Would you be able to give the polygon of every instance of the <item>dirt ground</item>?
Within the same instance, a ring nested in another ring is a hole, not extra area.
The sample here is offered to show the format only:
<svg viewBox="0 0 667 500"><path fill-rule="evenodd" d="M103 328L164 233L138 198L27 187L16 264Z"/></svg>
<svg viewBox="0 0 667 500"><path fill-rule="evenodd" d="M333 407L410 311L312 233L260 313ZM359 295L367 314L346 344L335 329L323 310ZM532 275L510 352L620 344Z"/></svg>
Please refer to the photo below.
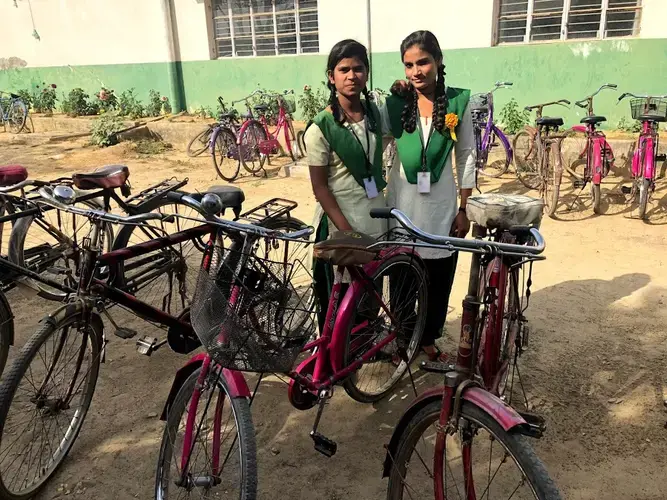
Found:
<svg viewBox="0 0 667 500"><path fill-rule="evenodd" d="M529 348L521 360L523 377L536 411L547 418L548 434L534 445L567 499L664 499L667 495L664 475L667 468L667 325L667 182L661 178L649 210L649 224L636 220L636 207L627 205L619 188L623 180L617 175L606 178L603 188L606 215L593 216L588 195L567 210L575 195L568 189L556 220L545 220L542 229L547 242L546 261L535 264L529 318L532 329ZM260 498L287 499L380 499L386 496L386 481L381 478L384 444L388 442L394 425L413 395L405 386L397 391L400 396L373 406L356 403L339 389L322 417L321 432L338 442L338 453L329 460L315 451L308 435L316 412L297 412L287 402L285 386L275 378L263 384L252 408L258 443ZM149 358L136 354L133 340L124 341L110 334L106 364L102 366L94 400L82 433L63 467L39 498L99 499L152 498L155 467L163 425L158 417L176 371L187 359L164 348ZM137 154L127 142L107 149L84 147L85 140L50 144L40 133L15 137L0 133L0 164L19 163L27 166L32 177L49 178L112 163L128 164L135 190L167 176L188 177L190 190L203 189L217 182L209 157L189 159L181 152L145 157ZM315 205L307 178L273 175L266 179L243 177L235 183L246 192L248 207L275 196L298 200L297 216L309 222ZM55 307L53 303L24 297L14 290L9 297L15 312L19 347L35 331L38 319ZM448 319L446 345L458 336L461 303L467 282L469 257L460 258ZM482 191L526 192L510 172L501 181L481 182ZM149 335L155 328L121 313L115 319ZM418 390L441 383L438 377L417 374Z"/></svg>

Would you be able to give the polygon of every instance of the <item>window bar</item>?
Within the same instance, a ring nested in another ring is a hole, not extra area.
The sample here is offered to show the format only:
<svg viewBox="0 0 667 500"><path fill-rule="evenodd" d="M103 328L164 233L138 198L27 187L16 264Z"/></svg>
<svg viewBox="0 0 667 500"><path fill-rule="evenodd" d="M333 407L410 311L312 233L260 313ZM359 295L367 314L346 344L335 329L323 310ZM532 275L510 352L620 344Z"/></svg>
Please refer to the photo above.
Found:
<svg viewBox="0 0 667 500"><path fill-rule="evenodd" d="M253 3L249 1L249 10L251 30L252 44L253 56L257 56L257 52L256 41L254 12L253 7Z"/></svg>
<svg viewBox="0 0 667 500"><path fill-rule="evenodd" d="M277 20L276 9L275 0L272 0L272 6L273 28L274 39L275 51L275 55L279 55L278 35L277 32Z"/></svg>
<svg viewBox="0 0 667 500"><path fill-rule="evenodd" d="M300 31L299 8L299 0L294 0L295 15L296 39L296 53L299 54L301 53L301 42Z"/></svg>
<svg viewBox="0 0 667 500"><path fill-rule="evenodd" d="M598 33L598 38L601 39L605 38L606 23L608 6L609 4L609 0L602 0L602 1L599 30Z"/></svg>
<svg viewBox="0 0 667 500"><path fill-rule="evenodd" d="M533 13L534 5L534 0L528 0L526 20L526 30L524 38L524 42L530 42L531 36L531 29Z"/></svg>
<svg viewBox="0 0 667 500"><path fill-rule="evenodd" d="M233 16L231 2L228 2L228 17L230 28L231 45L232 53L232 57L236 56L235 40L235 36L233 23L232 16Z"/></svg>
<svg viewBox="0 0 667 500"><path fill-rule="evenodd" d="M567 40L568 36L568 29L569 13L571 4L571 0L564 0L562 20L561 23L561 35L560 40Z"/></svg>

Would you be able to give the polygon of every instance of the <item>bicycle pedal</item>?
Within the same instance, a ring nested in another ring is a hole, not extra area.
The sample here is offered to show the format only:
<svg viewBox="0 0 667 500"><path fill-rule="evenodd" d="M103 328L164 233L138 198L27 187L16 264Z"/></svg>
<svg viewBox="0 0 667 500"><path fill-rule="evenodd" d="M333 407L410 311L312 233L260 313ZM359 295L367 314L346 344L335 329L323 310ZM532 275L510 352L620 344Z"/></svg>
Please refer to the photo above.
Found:
<svg viewBox="0 0 667 500"><path fill-rule="evenodd" d="M633 189L629 186L621 186L621 192L624 194L631 194L632 190Z"/></svg>
<svg viewBox="0 0 667 500"><path fill-rule="evenodd" d="M137 340L136 344L138 353L144 355L149 356L157 349L158 341L156 337L145 336Z"/></svg>
<svg viewBox="0 0 667 500"><path fill-rule="evenodd" d="M70 268L64 267L55 266L51 266L46 269L48 273L58 275L70 275L72 274L72 270Z"/></svg>
<svg viewBox="0 0 667 500"><path fill-rule="evenodd" d="M432 373L446 373L454 370L455 366L449 363L436 361L423 361L419 364L419 368L424 371Z"/></svg>
<svg viewBox="0 0 667 500"><path fill-rule="evenodd" d="M663 162L667 161L667 154L663 154L659 155L656 155L655 157L655 161L658 162Z"/></svg>
<svg viewBox="0 0 667 500"><path fill-rule="evenodd" d="M138 331L128 328L123 327L119 327L115 330L114 334L118 337L124 339L130 339L137 335Z"/></svg>
<svg viewBox="0 0 667 500"><path fill-rule="evenodd" d="M516 412L527 422L527 427L525 427L521 430L519 432L530 437L541 438L546 430L546 422L544 418L536 414L528 412Z"/></svg>
<svg viewBox="0 0 667 500"><path fill-rule="evenodd" d="M585 186L585 182L580 180L576 180L574 181L573 182L573 189L582 188Z"/></svg>
<svg viewBox="0 0 667 500"><path fill-rule="evenodd" d="M528 325L524 325L521 337L521 344L522 348L525 348L529 346L530 329Z"/></svg>
<svg viewBox="0 0 667 500"><path fill-rule="evenodd" d="M311 437L314 442L314 446L315 450L330 458L335 454L337 450L337 446L336 442L327 438L321 434L316 432L311 432Z"/></svg>

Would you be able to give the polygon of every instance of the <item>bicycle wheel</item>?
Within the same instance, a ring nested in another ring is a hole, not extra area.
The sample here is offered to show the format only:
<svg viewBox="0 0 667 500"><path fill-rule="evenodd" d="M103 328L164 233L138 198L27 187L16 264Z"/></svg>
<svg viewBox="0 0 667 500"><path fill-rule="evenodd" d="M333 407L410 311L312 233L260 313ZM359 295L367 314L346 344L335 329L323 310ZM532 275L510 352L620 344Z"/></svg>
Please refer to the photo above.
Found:
<svg viewBox="0 0 667 500"><path fill-rule="evenodd" d="M539 162L537 148L532 134L524 130L516 134L513 143L513 147L516 171L518 178L523 185L530 189L539 189L541 182L539 172Z"/></svg>
<svg viewBox="0 0 667 500"><path fill-rule="evenodd" d="M8 252L8 259L18 265L71 288L76 288L79 269L79 260L81 245L92 229L92 222L86 217L53 209L43 212L38 216L29 216L20 218L14 223L11 233ZM23 283L35 289L41 297L56 301L62 300L68 294L61 289L27 278L22 278ZM104 251L108 251L111 247L114 237L112 225L104 222L103 227L101 246ZM76 206L100 210L100 206L91 201L74 203Z"/></svg>
<svg viewBox="0 0 667 500"><path fill-rule="evenodd" d="M593 204L593 209L594 213L598 215L601 214L601 186L598 184L591 183L591 193Z"/></svg>
<svg viewBox="0 0 667 500"><path fill-rule="evenodd" d="M186 152L189 157L196 157L202 154L208 149L209 145L210 138L213 128L214 127L209 126L194 137L190 141L187 146Z"/></svg>
<svg viewBox="0 0 667 500"><path fill-rule="evenodd" d="M639 204L638 208L639 214L639 218L643 220L646 216L647 205L651 187L651 180L647 178L642 178L641 181L638 181L639 185Z"/></svg>
<svg viewBox="0 0 667 500"><path fill-rule="evenodd" d="M304 130L300 130L297 134L297 143L299 147L301 154L305 157L307 153L306 149L305 140L305 132Z"/></svg>
<svg viewBox="0 0 667 500"><path fill-rule="evenodd" d="M0 291L0 376L3 372L8 358L8 356L14 337L14 329L13 314L9 303L3 291Z"/></svg>
<svg viewBox="0 0 667 500"><path fill-rule="evenodd" d="M99 371L100 357L101 322L89 322L83 313L77 312L57 322L44 321L41 328L31 337L12 364L0 385L0 497L9 500L23 500L33 497L56 471L68 454L83 424L92 399Z"/></svg>
<svg viewBox="0 0 667 500"><path fill-rule="evenodd" d="M445 445L441 458L444 493L445 498L472 498L515 499L560 500L560 493L544 466L533 450L526 437L505 431L498 422L483 410L468 401L463 401L461 408L458 432L454 435L446 434ZM399 439L395 455L392 459L387 496L388 500L414 500L435 498L434 479L436 429L441 409L441 400L437 399L417 412L404 429Z"/></svg>
<svg viewBox="0 0 667 500"><path fill-rule="evenodd" d="M233 182L239 174L240 166L240 158L238 152L238 147L236 137L232 131L226 128L221 128L216 137L214 147L212 153L212 158L213 164L218 175L223 179L229 182Z"/></svg>
<svg viewBox="0 0 667 500"><path fill-rule="evenodd" d="M503 141L499 139L496 133L492 132L489 138L489 144L487 154L487 160L484 166L479 169L479 173L487 177L494 178L500 177L509 170L510 158L510 152L508 151L508 147Z"/></svg>
<svg viewBox="0 0 667 500"><path fill-rule="evenodd" d="M542 159L545 163L544 167L544 174L542 180L543 183L542 190L546 213L551 217L555 215L559 198L560 184L557 178L556 170L554 166L555 158L553 158L551 147L547 147L544 152L545 157Z"/></svg>
<svg viewBox="0 0 667 500"><path fill-rule="evenodd" d="M8 116L7 120L9 124L10 131L17 134L21 132L25 125L28 112L25 104L21 101L17 100L13 100L10 105Z"/></svg>
<svg viewBox="0 0 667 500"><path fill-rule="evenodd" d="M299 142L297 139L291 119L287 119L288 128L288 132L290 140L290 147L288 148L288 152L292 160L292 161L296 161L305 156L305 150L301 150Z"/></svg>
<svg viewBox="0 0 667 500"><path fill-rule="evenodd" d="M117 263L110 269L111 281L113 285L135 296L141 301L177 317L189 307L195 287L202 256L202 242L198 237L169 247L158 249L137 257L132 257ZM153 220L141 225L125 225L119 232L114 242L113 248L118 249L143 243L199 225L199 223L176 217L173 221ZM164 197L151 207L150 211L166 214L178 214L188 217L194 217L199 214L189 207Z"/></svg>
<svg viewBox="0 0 667 500"><path fill-rule="evenodd" d="M407 370L409 364L418 353L426 317L427 303L426 277L424 270L414 257L407 255L397 255L383 261L372 277L378 294L395 319L393 322L375 298L365 291L358 302L354 319L348 326L344 362L347 366L383 340L391 333L395 333L396 337L345 381L343 385L347 393L356 401L368 403L380 400L395 386ZM407 362L397 357L400 350L405 350Z"/></svg>
<svg viewBox="0 0 667 500"><path fill-rule="evenodd" d="M512 405L515 376L518 376L516 364L523 345L524 320L521 308L521 298L519 292L519 268L514 268L509 270L508 276L509 280L507 291L504 302L504 311L500 345L501 349L499 353L498 365L499 369L496 375L497 385L497 395ZM521 384L521 378L518 383Z"/></svg>
<svg viewBox="0 0 667 500"><path fill-rule="evenodd" d="M243 166L250 174L255 174L261 171L267 158L260 150L260 143L268 140L266 132L260 123L256 121L252 121L243 132L239 140L239 155Z"/></svg>
<svg viewBox="0 0 667 500"><path fill-rule="evenodd" d="M187 473L183 474L184 467L182 461L187 422L192 397L201 369L197 369L184 383L169 410L168 417L161 444L156 473L155 500L190 498L212 498L221 495L229 499L252 500L256 499L257 481L256 442L249 404L246 398L232 398L224 378L211 372L202 389L192 431L195 435L187 458ZM216 467L213 463L216 459L222 462Z"/></svg>
<svg viewBox="0 0 667 500"><path fill-rule="evenodd" d="M584 131L570 130L567 138L563 141L565 153L565 169L571 177L577 180L584 180L589 146L587 135Z"/></svg>

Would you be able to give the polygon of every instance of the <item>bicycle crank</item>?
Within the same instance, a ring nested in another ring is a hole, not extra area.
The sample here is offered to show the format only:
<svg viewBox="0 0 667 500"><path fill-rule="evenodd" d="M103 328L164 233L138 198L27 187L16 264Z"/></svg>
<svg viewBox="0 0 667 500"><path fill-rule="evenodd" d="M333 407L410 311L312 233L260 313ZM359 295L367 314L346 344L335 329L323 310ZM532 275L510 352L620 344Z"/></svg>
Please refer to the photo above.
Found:
<svg viewBox="0 0 667 500"><path fill-rule="evenodd" d="M310 435L314 442L314 446L315 450L330 458L337 452L337 446L336 442L321 434L317 431L323 411L327 401L332 395L331 391L324 390L320 392L318 409L314 425Z"/></svg>

